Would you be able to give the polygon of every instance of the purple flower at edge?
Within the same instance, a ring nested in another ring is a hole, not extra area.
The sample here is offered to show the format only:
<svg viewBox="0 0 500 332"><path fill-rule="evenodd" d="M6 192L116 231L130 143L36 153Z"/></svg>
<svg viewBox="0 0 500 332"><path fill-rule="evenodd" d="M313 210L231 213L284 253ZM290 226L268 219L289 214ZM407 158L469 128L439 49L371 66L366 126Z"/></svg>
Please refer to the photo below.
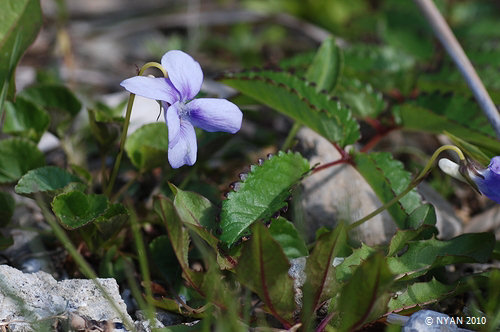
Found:
<svg viewBox="0 0 500 332"><path fill-rule="evenodd" d="M236 105L225 99L209 98L203 98L193 99L200 91L203 80L203 73L199 64L189 55L181 51L174 50L166 53L161 60L161 64L168 73L168 78L158 78L138 76L123 80L120 85L130 92L145 97L161 101L164 111L165 121L167 125L169 142L168 151L168 158L170 165L175 169L187 164L191 166L196 162L197 154L197 146L195 126L209 132L223 131L234 134L241 128L242 118L242 113Z"/></svg>
<svg viewBox="0 0 500 332"><path fill-rule="evenodd" d="M474 171L469 171L470 177L476 184L481 192L486 196L495 202L500 203L500 156L496 156L491 159L490 163L487 168L483 169L476 169L474 173Z"/></svg>
<svg viewBox="0 0 500 332"><path fill-rule="evenodd" d="M439 167L447 174L464 182L468 183L481 193L488 197L490 199L500 204L500 155L492 158L487 168L483 167L476 162L471 160L461 162L459 165L445 158L441 159L439 162Z"/></svg>

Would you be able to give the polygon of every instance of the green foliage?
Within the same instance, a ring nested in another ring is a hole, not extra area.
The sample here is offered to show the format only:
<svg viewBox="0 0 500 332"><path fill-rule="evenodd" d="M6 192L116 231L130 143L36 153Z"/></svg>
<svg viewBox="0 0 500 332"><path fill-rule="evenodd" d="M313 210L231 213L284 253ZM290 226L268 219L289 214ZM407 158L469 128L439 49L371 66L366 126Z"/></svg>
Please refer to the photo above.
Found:
<svg viewBox="0 0 500 332"><path fill-rule="evenodd" d="M128 137L125 146L125 151L136 168L137 167L142 172L150 170L167 164L168 136L168 131L164 123L158 123L160 122L144 125Z"/></svg>
<svg viewBox="0 0 500 332"><path fill-rule="evenodd" d="M323 93L317 93L315 85L287 72L263 70L231 74L225 77L222 81L247 95L292 118L296 121L311 128L326 138L337 143L342 147L357 141L360 136L358 124L352 116L350 110L335 98Z"/></svg>
<svg viewBox="0 0 500 332"><path fill-rule="evenodd" d="M344 77L336 91L336 95L344 102L351 107L353 114L359 118L363 118L367 117L372 118L376 118L385 109L386 104L381 93L377 91L368 83L364 83L355 78Z"/></svg>
<svg viewBox="0 0 500 332"><path fill-rule="evenodd" d="M235 191L228 194L227 199L223 202L221 216L221 225L222 234L220 237L221 241L229 245L233 244L238 238L242 236L250 225L258 220L267 220L277 211L288 205L285 201L290 194L291 188L300 181L310 168L309 163L299 153L285 153L280 151L277 155L271 157L260 165L252 165L250 171L242 182L238 183Z"/></svg>
<svg viewBox="0 0 500 332"><path fill-rule="evenodd" d="M329 232L321 235L318 239L315 246L307 260L305 271L306 275L306 283L304 286L305 293L304 308L302 312L302 318L307 328L311 323L312 314L317 310L319 305L324 301L335 296L340 289L340 285L335 277L336 264L334 264L335 258L344 256L349 249L346 244L347 238L346 229L342 225Z"/></svg>
<svg viewBox="0 0 500 332"><path fill-rule="evenodd" d="M200 295L204 296L205 292L201 288L201 283L195 272L191 270L188 261L188 253L190 240L189 239L189 235L187 231L183 226L181 221L172 201L167 198L161 197L156 197L154 203L154 210L160 217L165 224L170 242L182 270L184 279L188 282L188 285L197 291Z"/></svg>
<svg viewBox="0 0 500 332"><path fill-rule="evenodd" d="M243 245L242 254L235 270L237 279L244 285L256 293L265 304L270 312L285 325L291 323L295 306L294 300L293 281L288 272L290 265L286 256L277 241L274 240L268 230L260 223L255 223L252 227L252 238Z"/></svg>
<svg viewBox="0 0 500 332"><path fill-rule="evenodd" d="M386 311L386 307L390 297L389 289L394 279L394 276L385 260L383 255L376 253L361 263L345 286L340 291L339 298L335 306L340 319L339 329L342 331L352 331L361 327L366 323L371 321L381 316ZM359 302L352 299L365 299Z"/></svg>
<svg viewBox="0 0 500 332"><path fill-rule="evenodd" d="M415 278L425 273L432 268L458 263L469 262L485 263L491 256L495 242L493 233L472 233L470 234L464 234L448 241L441 241L434 238L427 240L413 241L409 241L407 250L403 255L388 258L388 263L392 272L396 274L405 274L404 279Z"/></svg>
<svg viewBox="0 0 500 332"><path fill-rule="evenodd" d="M498 155L500 152L500 144L496 138L493 130L483 115L475 101L471 98L456 94L444 94L436 92L431 94L422 94L415 102L403 105L397 109L397 113L401 118L403 126L407 129L424 131L439 134L446 131L456 136L467 138L467 141L493 152Z"/></svg>
<svg viewBox="0 0 500 332"><path fill-rule="evenodd" d="M334 90L341 76L343 61L343 54L341 49L335 44L335 40L332 38L328 38L321 45L307 70L305 77L309 82L316 82L316 91L321 92L322 90L329 91Z"/></svg>
<svg viewBox="0 0 500 332"><path fill-rule="evenodd" d="M65 187L72 182L81 182L80 178L75 176L63 169L53 166L46 166L28 171L18 182L15 188L16 193L26 195L41 192L54 192Z"/></svg>
<svg viewBox="0 0 500 332"><path fill-rule="evenodd" d="M38 142L43 134L49 128L50 118L46 112L35 104L21 97L17 97L15 103L9 102L5 103L5 121L3 129L5 133L12 134L28 138L36 142Z"/></svg>
<svg viewBox="0 0 500 332"><path fill-rule="evenodd" d="M143 274L137 294L153 292L156 297L137 300L200 322L192 327L174 326L163 330L241 331L271 329L296 331L329 330L348 331L368 329L368 325L392 312L410 313L429 304L439 307L441 301L453 298L453 310L464 310L458 296L467 292L468 310L488 318L488 329L493 330L500 324L499 290L500 273L494 267L500 255L500 245L491 233L463 234L449 240L440 240L436 224L436 208L422 200L415 188L387 209L398 228L387 243L355 246L349 226L331 216L337 227L312 229L310 234L302 234L304 222L314 226L314 221L286 211L290 196L305 176L315 176L323 167L311 169L309 162L297 151L279 152L242 173L221 204L221 190L254 156L276 151L281 141L291 148L298 125L310 127L334 145L342 158L323 165L354 167L373 189L373 196L385 204L416 183L402 163L392 157L402 153L413 169L417 159L413 158L414 147L378 143L389 131L412 131L424 134L446 135L467 155L486 165L493 156L500 154L500 144L454 65L438 47L424 18L413 3L396 0L370 1L244 1L248 5L278 14L279 26L271 20L250 21L209 30L220 36L200 43L206 58L199 62L216 66L205 73L211 75L229 60L235 68L266 62L279 63L281 69L256 69L227 74L221 80L242 93L232 100L245 112L242 130L226 145L227 134L204 133L198 136L198 158L205 161L192 168L171 169L168 165L168 130L163 122L149 123L128 136L124 149L130 162L116 168L116 183L108 166L122 147L118 145L126 124L122 114L125 103L112 108L89 98L98 90L80 91L58 84L39 83L61 81L37 76L38 82L15 95L13 75L17 62L35 36L42 22L39 0L0 0L0 112L2 135L0 142L0 226L7 226L17 208L12 191L35 199L43 214L67 248L78 245L97 263L102 276L114 277L125 283L140 265ZM437 1L468 53L495 102L500 103L498 14L494 5L484 1ZM46 131L56 134L62 146L47 152L47 161L36 145ZM463 208L479 215L484 205L467 194L457 193ZM463 263L484 263L491 271L468 275L461 273ZM85 96L89 122L74 123L83 105L76 96ZM131 248L131 236L147 238L148 248ZM0 235L0 251L13 244L13 238ZM146 261L151 263L152 289L148 289ZM254 106L259 103L278 111L270 114ZM287 26L298 23L304 33L298 34ZM297 123L288 134L284 131L290 123L283 115ZM316 50L309 49L317 39L325 40ZM309 244L303 240L317 232L317 239ZM337 37L327 37L316 27L321 27ZM292 208L303 208L295 195ZM309 157L311 147L304 147L300 152ZM421 148L426 154L438 146ZM66 230L57 229L56 217ZM287 15L286 11L300 18L296 21ZM373 148L390 152L369 152ZM442 276L445 269L455 273ZM130 230L129 219L136 222Z"/></svg>
<svg viewBox="0 0 500 332"><path fill-rule="evenodd" d="M97 219L100 215L104 214L108 207L108 199L103 195L98 195L94 194L88 195L80 191L71 191L56 196L52 202L52 208L55 214L63 226L69 229L75 229L83 226Z"/></svg>
<svg viewBox="0 0 500 332"><path fill-rule="evenodd" d="M396 48L386 45L360 44L354 44L344 50L345 65L344 70L345 76L350 77L354 77L364 82L369 83L378 90L385 92L394 89L401 90L404 94L410 91L414 83L416 62L413 56Z"/></svg>
<svg viewBox="0 0 500 332"><path fill-rule="evenodd" d="M17 181L19 179L30 170L43 166L45 163L44 155L38 149L35 144L28 140L17 138L9 138L0 140L0 183L9 183Z"/></svg>
<svg viewBox="0 0 500 332"><path fill-rule="evenodd" d="M175 196L173 203L177 213L184 226L196 234L201 238L214 250L218 251L219 240L213 233L216 228L216 219L219 211L208 199L196 193L181 190L170 183L170 187ZM217 255L217 261L222 269L230 268L234 267L234 260L228 256L218 252Z"/></svg>
<svg viewBox="0 0 500 332"><path fill-rule="evenodd" d="M297 230L293 224L289 221L282 217L280 217L270 223L269 231L274 240L278 242L286 256L290 259L307 256L308 254L308 250L306 245L304 241L300 236Z"/></svg>
<svg viewBox="0 0 500 332"><path fill-rule="evenodd" d="M39 84L26 88L17 95L35 104L46 111L49 115L51 120L49 130L59 137L63 137L65 132L69 127L73 119L79 112L82 106L80 102L71 90L62 85L50 84Z"/></svg>
<svg viewBox="0 0 500 332"><path fill-rule="evenodd" d="M0 84L3 90L11 82L15 67L24 52L35 39L42 24L42 15L39 0L1 0L0 5L1 10L0 17ZM2 108L3 100L0 100L0 109ZM13 99L13 93L8 99ZM13 85L10 89L12 91Z"/></svg>
<svg viewBox="0 0 500 332"><path fill-rule="evenodd" d="M374 190L378 198L385 204L407 188L411 182L410 173L404 170L402 163L393 159L389 153L373 153L369 154L361 153L354 154L355 167L361 174ZM421 205L421 199L415 188L397 203L388 208L388 211L394 219L395 223L402 229L412 227L411 222L408 218L413 211Z"/></svg>

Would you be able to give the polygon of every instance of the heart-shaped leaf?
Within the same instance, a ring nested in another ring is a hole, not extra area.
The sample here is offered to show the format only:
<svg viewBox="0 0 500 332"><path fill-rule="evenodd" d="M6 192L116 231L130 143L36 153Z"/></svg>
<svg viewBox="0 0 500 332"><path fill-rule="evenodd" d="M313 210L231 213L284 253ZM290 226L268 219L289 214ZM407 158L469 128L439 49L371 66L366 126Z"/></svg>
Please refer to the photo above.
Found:
<svg viewBox="0 0 500 332"><path fill-rule="evenodd" d="M80 178L73 175L65 170L55 166L44 166L27 172L19 181L15 188L16 193L24 195L40 192L52 192L66 187L69 183L76 182L81 182Z"/></svg>
<svg viewBox="0 0 500 332"><path fill-rule="evenodd" d="M72 191L56 196L52 202L52 209L63 226L69 229L75 229L83 226L93 221L105 212L108 207L108 199L103 195L92 194L88 195L80 191Z"/></svg>

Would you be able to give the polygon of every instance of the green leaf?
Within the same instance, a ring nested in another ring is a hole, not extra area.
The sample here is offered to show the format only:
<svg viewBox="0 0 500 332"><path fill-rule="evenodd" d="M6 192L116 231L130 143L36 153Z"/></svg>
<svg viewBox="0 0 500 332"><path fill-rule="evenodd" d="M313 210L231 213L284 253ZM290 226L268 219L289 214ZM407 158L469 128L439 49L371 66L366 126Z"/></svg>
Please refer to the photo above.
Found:
<svg viewBox="0 0 500 332"><path fill-rule="evenodd" d="M345 258L341 264L337 266L336 271L336 277L339 282L345 282L350 279L354 271L358 268L360 264L373 254L377 251L376 250L362 243L360 248L357 248L353 250L352 254Z"/></svg>
<svg viewBox="0 0 500 332"><path fill-rule="evenodd" d="M66 87L62 85L48 84L38 84L23 90L19 95L44 109L50 116L51 122L50 127L50 131L59 137L63 137L65 132L70 125L72 120L79 112L82 106L80 102L72 92Z"/></svg>
<svg viewBox="0 0 500 332"><path fill-rule="evenodd" d="M263 70L264 71L247 72L232 74L223 79L224 83L286 115L298 122L309 127L329 140L337 143L342 147L355 142L360 138L359 125L352 116L349 109L335 98L323 93L318 93L312 84L286 72Z"/></svg>
<svg viewBox="0 0 500 332"><path fill-rule="evenodd" d="M174 205L179 216L185 226L197 234L211 246L217 254L217 260L222 270L233 268L236 263L232 257L223 255L219 250L219 240L213 233L217 227L216 220L218 209L206 198L196 193L182 190L172 184L168 184L175 196L174 201Z"/></svg>
<svg viewBox="0 0 500 332"><path fill-rule="evenodd" d="M316 91L319 92L323 90L329 91L333 91L337 85L342 72L343 56L342 50L335 44L335 40L331 37L324 40L313 59L308 69L305 77L308 81L316 83Z"/></svg>
<svg viewBox="0 0 500 332"><path fill-rule="evenodd" d="M8 138L6 139L0 140L0 183L7 183L17 181L27 172L32 169L40 167L45 164L45 159L43 154L38 149L35 144L28 140L17 138Z"/></svg>
<svg viewBox="0 0 500 332"><path fill-rule="evenodd" d="M270 313L283 324L291 326L295 306L294 297L293 280L288 273L290 266L288 260L280 246L272 237L266 227L260 223L255 223L252 227L252 238L243 245L242 254L235 270L237 279L244 285L257 294L266 305Z"/></svg>
<svg viewBox="0 0 500 332"><path fill-rule="evenodd" d="M389 298L388 290L392 283L394 278L382 254L376 253L362 263L355 271L351 278L341 290L338 301L336 305L340 319L340 331L353 331L359 329L365 324L381 316L386 312L386 308Z"/></svg>
<svg viewBox="0 0 500 332"><path fill-rule="evenodd" d="M290 259L307 256L309 252L305 243L303 239L302 239L294 225L294 224L282 217L280 217L276 220L272 221L270 226L269 231L272 237L279 243L283 250L286 256Z"/></svg>
<svg viewBox="0 0 500 332"><path fill-rule="evenodd" d="M183 227L182 222L176 210L173 202L168 198L160 196L156 196L153 205L154 211L158 214L165 224L170 242L183 272L183 276L191 287L197 291L200 295L205 296L206 294L201 288L199 276L190 269L188 259L189 243L190 241L188 231Z"/></svg>
<svg viewBox="0 0 500 332"><path fill-rule="evenodd" d="M8 193L1 191L0 192L0 226L2 227L7 225L11 219L15 209L15 201L13 197ZM0 234L0 239L2 239L1 235Z"/></svg>
<svg viewBox="0 0 500 332"><path fill-rule="evenodd" d="M390 312L410 309L415 307L427 305L434 302L440 301L445 299L477 288L478 283L484 284L488 279L487 275L481 274L463 277L453 284L448 285L440 282L433 278L427 282L416 282L409 285L390 299L388 306Z"/></svg>
<svg viewBox="0 0 500 332"><path fill-rule="evenodd" d="M227 199L222 203L221 222L220 226L222 231L220 239L228 245L232 245L245 231L251 224L258 220L264 220L269 218L277 211L286 205L285 199L290 195L290 190L310 169L309 163L299 153L285 153L281 151L276 155L263 162L262 166L252 165L252 166L244 181L236 184L235 191L228 194Z"/></svg>
<svg viewBox="0 0 500 332"><path fill-rule="evenodd" d="M0 85L8 84L13 74L15 68L21 56L29 46L35 39L42 24L42 15L39 0L0 0L0 6L1 9L0 14Z"/></svg>
<svg viewBox="0 0 500 332"><path fill-rule="evenodd" d="M398 229L395 234L392 238L389 246L387 256L394 256L399 252L404 249L408 242L416 240L424 239L428 239L428 238L438 234L438 231L436 227L429 225L424 225L416 229L408 229L404 230Z"/></svg>
<svg viewBox="0 0 500 332"><path fill-rule="evenodd" d="M423 204L418 207L414 210L412 212L408 217L405 223L407 225L412 229L417 229L425 225L429 225L432 226L436 225L436 215L434 207L430 204Z"/></svg>
<svg viewBox="0 0 500 332"><path fill-rule="evenodd" d="M410 173L404 170L402 163L393 159L390 153L379 152L367 154L363 153L358 153L354 155L355 167L370 185L379 199L384 203L388 202L406 189L411 182ZM387 209L393 218L398 227L404 229L412 227L411 222L408 218L411 213L422 204L420 196L414 188L398 202L394 204Z"/></svg>
<svg viewBox="0 0 500 332"><path fill-rule="evenodd" d="M18 182L15 188L16 193L24 195L40 192L52 192L63 188L72 182L82 182L79 178L71 174L65 170L54 166L44 166L27 172Z"/></svg>
<svg viewBox="0 0 500 332"><path fill-rule="evenodd" d="M15 103L7 102L5 106L5 120L3 129L5 133L8 133L28 138L36 142L38 142L43 134L49 128L50 118L46 112L35 104L21 97L17 97Z"/></svg>
<svg viewBox="0 0 500 332"><path fill-rule="evenodd" d="M402 105L395 109L405 129L416 130L439 134L446 131L458 137L465 138L469 142L493 152L497 155L500 154L500 144L494 132L487 119L483 114L474 99L451 93L444 94L438 92L430 94L422 94L415 102Z"/></svg>
<svg viewBox="0 0 500 332"><path fill-rule="evenodd" d="M201 226L210 230L216 230L216 219L218 212L217 208L206 198L194 192L181 190L174 185L169 183L171 189L175 196L174 200L174 204L180 217L184 223L189 223L197 226Z"/></svg>
<svg viewBox="0 0 500 332"><path fill-rule="evenodd" d="M302 318L306 327L310 327L311 319L313 313L323 301L334 297L340 287L335 276L335 272L337 264L334 264L334 259L346 255L347 245L347 233L344 226L341 224L333 230L327 233L322 234L318 239L314 248L308 258L305 269L306 277L306 282L304 286L304 303L303 307Z"/></svg>
<svg viewBox="0 0 500 332"><path fill-rule="evenodd" d="M494 153L489 153L489 155L485 154L483 151L473 144L467 142L467 141L455 136L448 132L444 131L444 133L453 143L455 145L465 154L473 159L478 162L485 167L490 163L490 159L494 157Z"/></svg>
<svg viewBox="0 0 500 332"><path fill-rule="evenodd" d="M168 131L164 123L160 123L158 122L144 125L128 137L125 146L127 154L135 167L142 171L150 170L167 164L168 138Z"/></svg>
<svg viewBox="0 0 500 332"><path fill-rule="evenodd" d="M91 224L88 224L80 230L80 233L86 233L91 235L91 239L87 237L86 244L92 243L93 247L91 250L105 249L114 242L116 237L122 230L129 217L129 214L126 208L120 203L115 203L108 206L104 213L95 218ZM87 230L92 227L92 230Z"/></svg>
<svg viewBox="0 0 500 332"><path fill-rule="evenodd" d="M385 45L363 44L355 44L344 49L344 77L354 77L364 82L370 83L376 89L384 92L396 89L400 90L405 94L410 92L413 88L416 74L415 67L416 62L414 57L398 49Z"/></svg>
<svg viewBox="0 0 500 332"><path fill-rule="evenodd" d="M417 282L410 285L402 292L390 299L388 306L389 311L393 311L401 309L407 309L421 305L426 305L443 299L450 296L455 288L455 285L447 285L440 282L433 278L430 282Z"/></svg>
<svg viewBox="0 0 500 332"><path fill-rule="evenodd" d="M361 81L355 78L344 77L341 82L335 93L339 98L343 102L350 106L354 115L361 118L375 118L384 110L386 105L382 95L380 92L375 90L370 84L361 82Z"/></svg>
<svg viewBox="0 0 500 332"><path fill-rule="evenodd" d="M441 241L434 238L427 240L423 240L409 243L407 251L402 255L398 257L390 257L387 259L390 269L396 274L406 274L404 279L414 278L426 273L429 269L441 266L466 262L486 263L492 254L495 242L493 233L472 233L470 234L464 234L447 241Z"/></svg>
<svg viewBox="0 0 500 332"><path fill-rule="evenodd" d="M75 229L83 226L93 221L106 211L108 207L108 199L103 195L92 194L88 195L80 191L71 191L56 196L51 203L52 209L63 226L68 229Z"/></svg>

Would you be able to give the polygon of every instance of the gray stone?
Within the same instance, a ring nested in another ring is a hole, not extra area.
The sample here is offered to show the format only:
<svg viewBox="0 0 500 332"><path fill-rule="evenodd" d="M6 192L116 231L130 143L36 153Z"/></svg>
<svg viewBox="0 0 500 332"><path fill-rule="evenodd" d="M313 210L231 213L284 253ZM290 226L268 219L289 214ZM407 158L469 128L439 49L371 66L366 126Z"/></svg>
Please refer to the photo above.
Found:
<svg viewBox="0 0 500 332"><path fill-rule="evenodd" d="M300 203L300 209L295 209L297 219L302 221L309 241L313 240L317 229L323 226L333 228L339 220L345 220L351 223L365 216L379 208L382 204L370 186L361 175L351 165L341 164L320 171L304 179L299 196L295 201ZM462 222L455 214L452 206L427 184L423 183L418 188L419 193L423 196L424 200L432 204L436 208L437 224L441 238L449 238L460 234L462 230ZM300 142L299 148L305 157L310 161L311 165L328 163L340 159L340 154L332 144L309 128L302 128L297 135ZM395 232L397 228L392 218L388 212L384 211L354 230L351 237L369 245L387 243Z"/></svg>
<svg viewBox="0 0 500 332"><path fill-rule="evenodd" d="M345 220L353 222L367 215L382 205L380 201L364 178L350 165L342 164L318 172L308 177L302 182L303 190L299 199L302 205L304 222L309 241L313 240L316 230L322 226L333 228L338 220ZM297 135L300 141L300 149L311 165L328 163L341 158L339 153L332 144L309 128L302 128ZM358 240L370 245L378 244L387 242L396 231L396 227L389 214L384 211L356 229L351 235Z"/></svg>
<svg viewBox="0 0 500 332"><path fill-rule="evenodd" d="M0 265L0 321L8 325L11 331L39 331L41 327L54 322L55 318L68 318L71 313L87 319L103 322L122 322L120 317L98 289L92 280L76 279L57 281L50 275L42 271L30 274L26 274L16 269L6 265ZM113 279L97 279L120 309L130 324L132 320L126 312L126 307L119 294L117 282Z"/></svg>
<svg viewBox="0 0 500 332"><path fill-rule="evenodd" d="M469 233L486 232L493 231L495 234L497 240L500 239L500 205L496 204L491 208L475 216L468 222L464 228L464 232Z"/></svg>

